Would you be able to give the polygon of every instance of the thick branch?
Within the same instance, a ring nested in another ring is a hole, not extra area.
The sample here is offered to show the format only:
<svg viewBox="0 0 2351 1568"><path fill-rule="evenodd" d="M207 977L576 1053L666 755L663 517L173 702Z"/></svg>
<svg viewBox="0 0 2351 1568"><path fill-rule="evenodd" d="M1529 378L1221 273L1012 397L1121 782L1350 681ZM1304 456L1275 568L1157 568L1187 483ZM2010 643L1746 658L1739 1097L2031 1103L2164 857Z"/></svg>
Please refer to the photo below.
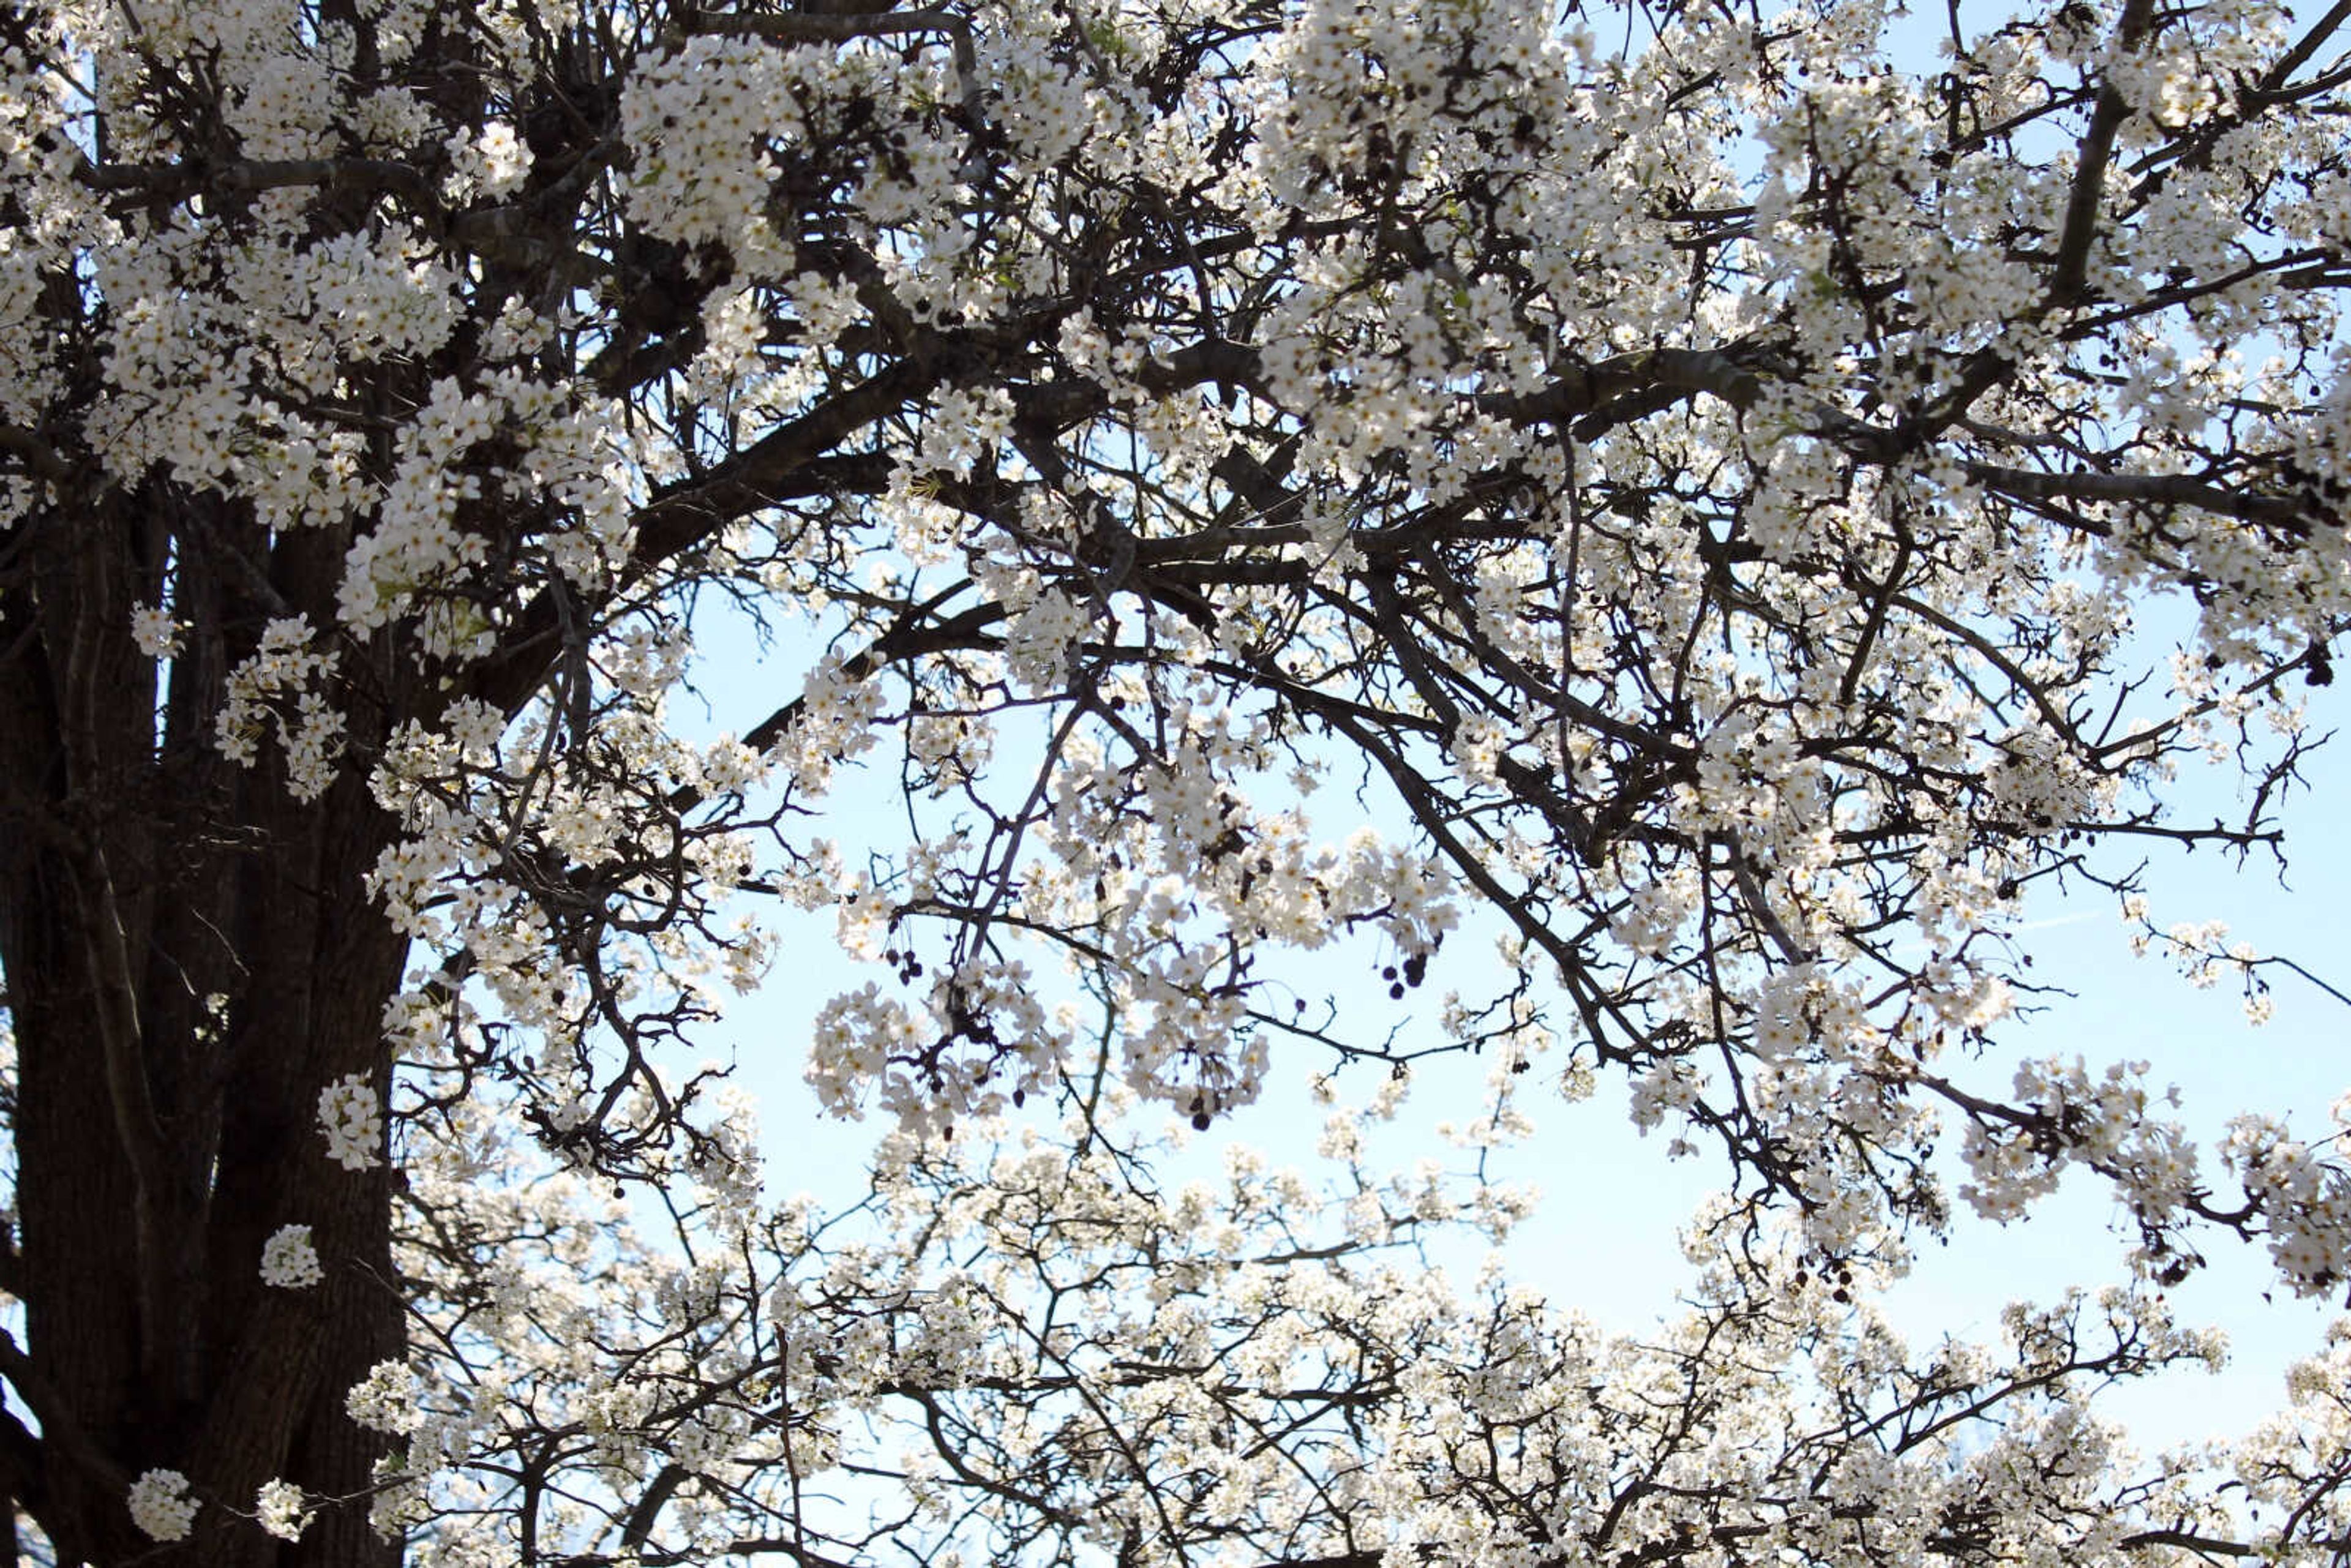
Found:
<svg viewBox="0 0 2351 1568"><path fill-rule="evenodd" d="M145 1066L137 988L112 879L102 850L86 845L71 859L74 917L96 995L92 1015L116 1133L132 1178L142 1349L152 1375L167 1313L176 1310L166 1290L159 1210L167 1181L167 1138L154 1104Z"/></svg>
<svg viewBox="0 0 2351 1568"><path fill-rule="evenodd" d="M1574 367L1540 392L1522 394L1491 394L1477 399L1479 411L1513 421L1542 421L1556 423L1591 414L1614 401L1661 389L1679 393L1707 392L1742 411L1761 396L1762 382L1757 374L1724 350L1658 349L1618 356L1593 365Z"/></svg>
<svg viewBox="0 0 2351 1568"><path fill-rule="evenodd" d="M127 1491L131 1478L122 1467L95 1443L75 1417L71 1404L45 1376L35 1361L6 1329L0 1329L0 1374L41 1425L40 1440L46 1448L96 1477L106 1489Z"/></svg>
<svg viewBox="0 0 2351 1568"><path fill-rule="evenodd" d="M2337 0L2336 4L2266 73L2258 89L2264 93L2274 93L2280 90L2295 71L2311 59L2325 42L2351 19L2351 0Z"/></svg>
<svg viewBox="0 0 2351 1568"><path fill-rule="evenodd" d="M216 162L193 159L166 164L97 164L83 157L75 164L74 178L89 188L108 193L183 197L203 192L249 194L296 187L402 193L426 205L437 204L438 193L429 177L413 164L385 159L240 160Z"/></svg>
<svg viewBox="0 0 2351 1568"><path fill-rule="evenodd" d="M2308 538L2312 524L2311 509L2303 503L2246 491L2219 489L2186 476L2076 472L2058 473L2014 469L1971 462L1966 465L1970 478L2014 498L2027 501L2061 500L2104 502L2158 507L2185 507L2289 532L2298 538Z"/></svg>
<svg viewBox="0 0 2351 1568"><path fill-rule="evenodd" d="M52 482L60 482L71 476L74 470L48 444L32 433L6 426L0 426L0 451L17 457L35 477Z"/></svg>
<svg viewBox="0 0 2351 1568"><path fill-rule="evenodd" d="M2074 179L2069 194L2050 292L2051 303L2062 307L2078 303L2085 288L2088 260L2097 227L2099 207L2118 129L2131 109L2110 81L2099 89L2089 127L2082 141ZM2117 52L2135 51L2147 32L2154 0L2126 0L2118 26Z"/></svg>
<svg viewBox="0 0 2351 1568"><path fill-rule="evenodd" d="M686 30L693 33L761 37L790 42L845 42L862 38L928 32L950 33L967 29L967 22L948 10L935 8L857 15L755 14L694 14L685 20Z"/></svg>

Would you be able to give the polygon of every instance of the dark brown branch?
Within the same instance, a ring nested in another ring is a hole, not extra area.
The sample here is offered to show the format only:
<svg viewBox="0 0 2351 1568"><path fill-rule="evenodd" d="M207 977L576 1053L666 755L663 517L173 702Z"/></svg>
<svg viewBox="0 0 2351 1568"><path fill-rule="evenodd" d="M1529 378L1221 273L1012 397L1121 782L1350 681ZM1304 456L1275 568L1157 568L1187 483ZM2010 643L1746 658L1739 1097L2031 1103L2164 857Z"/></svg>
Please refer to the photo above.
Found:
<svg viewBox="0 0 2351 1568"><path fill-rule="evenodd" d="M2110 82L2101 86L2081 148L2064 221L2049 294L2051 303L2061 308L2080 303L2086 283L2088 261L2097 230L2100 204L2117 132L2132 109ZM2118 27L2118 50L2125 53L2135 51L2147 35L2153 10L2153 0L2126 0Z"/></svg>
<svg viewBox="0 0 2351 1568"><path fill-rule="evenodd" d="M368 192L398 192L427 206L438 206L440 195L428 176L414 164L381 159L244 160L214 162L193 159L155 165L96 164L82 157L74 167L74 178L89 188L107 193L182 197L204 192L253 194L286 188L307 187Z"/></svg>
<svg viewBox="0 0 2351 1568"><path fill-rule="evenodd" d="M2304 503L2247 491L2219 489L2185 476L2075 472L2059 473L2020 470L1970 461L1966 467L1970 478L2020 500L2039 501L2054 499L2116 503L2149 507L2184 507L2286 531L2297 538L2308 538L2313 523L2312 509Z"/></svg>
<svg viewBox="0 0 2351 1568"><path fill-rule="evenodd" d="M2259 1549L2245 1542L2205 1536L2180 1530L2160 1529L2140 1531L2122 1539L2116 1543L2126 1550L2147 1550L2158 1547L2178 1547L2202 1554L2239 1557L2256 1555Z"/></svg>
<svg viewBox="0 0 2351 1568"><path fill-rule="evenodd" d="M1677 394L1706 392L1743 412L1761 397L1763 384L1757 373L1725 350L1660 349L1618 356L1593 365L1575 367L1540 392L1521 394L1489 394L1475 401L1478 411L1518 422L1541 421L1555 424L1591 414L1614 401L1661 390Z"/></svg>
<svg viewBox="0 0 2351 1568"><path fill-rule="evenodd" d="M684 18L685 31L697 34L760 37L790 42L839 42L925 32L953 32L967 27L967 20L944 8L930 8L912 11L889 11L859 15L693 13Z"/></svg>
<svg viewBox="0 0 2351 1568"><path fill-rule="evenodd" d="M74 469L49 444L36 434L11 427L0 426L0 451L19 458L34 476L53 483L61 483L72 476Z"/></svg>
<svg viewBox="0 0 2351 1568"><path fill-rule="evenodd" d="M2274 94L2282 89L2294 72L2308 62L2329 37L2351 19L2351 0L2336 0L2336 4L2264 75L2258 89L2264 94Z"/></svg>

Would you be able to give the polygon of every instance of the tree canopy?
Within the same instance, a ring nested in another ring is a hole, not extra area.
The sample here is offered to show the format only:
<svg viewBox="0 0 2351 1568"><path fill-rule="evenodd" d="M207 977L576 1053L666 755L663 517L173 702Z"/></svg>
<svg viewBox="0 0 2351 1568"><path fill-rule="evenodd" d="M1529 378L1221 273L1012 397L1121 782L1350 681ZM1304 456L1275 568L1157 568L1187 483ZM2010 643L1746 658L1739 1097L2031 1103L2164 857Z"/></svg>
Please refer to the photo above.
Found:
<svg viewBox="0 0 2351 1568"><path fill-rule="evenodd" d="M11 1045L0 1480L17 1559L99 1564L674 1564L1373 1568L2341 1562L2351 1550L2351 1340L2297 1374L2292 1409L2230 1454L2136 1460L2089 1403L2096 1386L2216 1353L2161 1298L2217 1245L2266 1247L2279 1289L2323 1295L2351 1281L2351 1191L2329 1122L2248 1113L2201 1155L2139 1064L1993 1054L2032 987L2022 911L2036 885L2103 886L2172 954L2263 1006L2267 959L2204 927L2158 930L2118 845L2163 841L2269 857L2350 601L2351 2L2306 16L2264 0L1907 8L1867 0L1539 5L1510 0L957 0L893 11L850 0L9 0L0 10L0 967ZM1694 1222L1687 1314L1622 1341L1497 1279L1457 1295L1414 1260L1424 1234L1507 1231L1525 1199L1472 1180L1377 1175L1338 1108L1321 1176L1237 1164L1221 1186L1158 1185L1144 1129L1163 1113L1209 1128L1271 1080L1365 1061L1493 1076L1492 1124L1612 1077L1666 1148L1713 1162L1726 1194ZM1872 1304L1919 1238L2024 1212L2071 1168L2107 1184L2135 1244L2078 1296L2011 1312L2003 1344L1905 1346ZM889 1123L868 1206L826 1218L762 1194L744 1105L703 1058L723 996L767 983L827 989L807 1069L824 1103ZM729 616L774 636L718 738L690 712L695 632ZM1290 985L1290 957L1337 946L1429 1017L1396 1033ZM763 911L834 911L839 953L777 952ZM2241 775L2237 821L2179 812L2182 769ZM843 840L883 800L904 846Z"/></svg>

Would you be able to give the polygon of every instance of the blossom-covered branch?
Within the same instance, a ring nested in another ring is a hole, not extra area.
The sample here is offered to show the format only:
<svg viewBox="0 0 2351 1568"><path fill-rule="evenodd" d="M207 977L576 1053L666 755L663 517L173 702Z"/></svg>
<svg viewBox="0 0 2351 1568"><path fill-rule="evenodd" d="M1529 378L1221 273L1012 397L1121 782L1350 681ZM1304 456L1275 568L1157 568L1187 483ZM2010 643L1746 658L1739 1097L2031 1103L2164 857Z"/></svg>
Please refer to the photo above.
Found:
<svg viewBox="0 0 2351 1568"><path fill-rule="evenodd" d="M1970 1208L2007 1218L2080 1168L2112 1186L2145 1280L2179 1278L2218 1236L2253 1238L2300 1294L2351 1279L2351 1207L2335 1129L2248 1111L2209 1166L2139 1068L1985 1060L2027 996L2025 899L2053 883L2138 892L2112 843L2273 850L2351 602L2346 9L2304 21L2258 0L1949 9L1936 26L1877 3L1539 8L1486 0L783 5L482 0L28 0L0 12L0 934L22 1357L4 1373L42 1428L0 1427L5 1486L61 1561L388 1564L397 1479L497 1465L498 1551L557 1503L606 1512L580 1550L649 1560L696 1466L672 1453L570 1497L586 1427L496 1424L501 1339L424 1302L411 1247L473 1248L418 1176L431 1137L522 1136L571 1173L654 1195L742 1158L705 1044L722 1000L770 975L777 906L832 915L840 947L807 1065L822 1100L931 1135L1122 1092L1208 1127L1280 1072L1477 1055L1574 1095L1614 1073L1639 1124L1719 1162L1742 1225L1788 1214L1806 1278L1834 1277ZM1579 1479L1497 1480L1518 1437L1471 1420L1489 1464L1349 1428L1358 1405L1251 1406L1292 1479L1290 1522L1233 1523L1214 1464L1142 1414L1067 1401L1082 1486L942 1385L921 1390L960 1508L1027 1550L1355 1559L1347 1453L1415 1454L1434 1520L1461 1482L1548 1563L1571 1537L1626 1561L1875 1540L1995 1557L2092 1506L2054 1481L1889 1521L1758 1449L1757 1491L1680 1469L1713 1386L1697 1354L1627 1368L1667 1424ZM718 1319L646 1309L692 1375L624 1420L783 1419L751 1368L800 1377L744 1299L725 1307L747 1360L705 1362ZM429 1340L482 1386L445 1464L393 1459ZM2099 1492L2130 1538L2061 1533L2085 1554L2241 1537ZM2181 814L2178 773L2211 765L2248 786L2239 821ZM2299 1520L2330 1518L2325 1437L2276 1471ZM1426 1019L1315 1002L1335 961ZM769 652L716 683L698 643L747 620ZM2190 971L2284 972L2190 930ZM786 1479L836 1461L816 1427L775 1450ZM760 1542L779 1492L709 1506ZM1039 1329L1027 1377L1092 1377ZM1441 1555L1458 1522L1380 1537ZM1451 1357L1462 1343L1407 1323L1398 1344ZM1648 1416L1565 1402L1611 1433Z"/></svg>

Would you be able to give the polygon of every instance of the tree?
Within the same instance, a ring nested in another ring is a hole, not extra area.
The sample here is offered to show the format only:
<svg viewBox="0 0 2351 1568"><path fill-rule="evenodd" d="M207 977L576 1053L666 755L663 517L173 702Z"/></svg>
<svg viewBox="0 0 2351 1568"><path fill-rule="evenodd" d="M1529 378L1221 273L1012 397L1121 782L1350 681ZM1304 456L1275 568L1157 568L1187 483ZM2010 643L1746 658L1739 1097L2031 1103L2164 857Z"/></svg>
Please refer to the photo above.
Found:
<svg viewBox="0 0 2351 1568"><path fill-rule="evenodd" d="M2143 1293L2022 1323L2014 1357L1904 1360L1849 1299L1959 1203L2014 1214L2077 1165L2114 1184L2148 1281L2179 1279L2217 1233L2263 1239L2296 1291L2351 1277L2351 1197L2321 1137L2247 1117L2210 1176L2130 1070L2053 1061L1992 1084L1972 1057L2023 995L2017 911L2039 881L2137 882L2095 852L2137 838L2270 852L2346 607L2345 21L2234 0L1914 19L1871 3L1545 12L1500 1L873 6L12 0L1 23L0 965L16 1055L0 1485L61 1562L390 1563L412 1519L419 1561L672 1562L744 1540L813 1568L841 1561L806 1492L827 1466L887 1469L920 1551L1369 1565L1372 1553L1642 1563L2249 1550L2214 1493L2105 1461L2068 1389L2194 1351ZM1122 1197L1115 1104L1131 1096L1208 1124L1278 1065L1469 1051L1575 1084L1627 1074L1639 1118L1719 1157L1735 1189L1692 1320L1651 1348L1607 1347L1506 1294L1479 1310L1411 1299L1359 1330L1365 1277L1281 1236L1298 1193L1243 1186L1230 1276ZM828 1009L810 1072L833 1104L881 1107L912 1130L876 1188L894 1239L806 1301L778 1284L822 1251L742 1196L742 1134L693 1044L726 987L758 983L762 900L840 910L843 950L890 970ZM674 715L696 621L731 607L824 650L733 738L694 740ZM1371 1040L1280 988L1281 954L1352 941L1400 989L1455 979L1440 1035ZM2241 1462L2294 1550L2340 1552L2341 1423L2314 1412ZM857 866L821 831L844 780L896 771L914 843ZM582 1196L674 1197L698 1261L670 1281ZM1079 1116L1062 1153L994 1167L952 1145L1047 1103ZM2252 781L2240 823L2175 821L2167 781L2205 752ZM849 1437L889 1400L933 1450L912 1470ZM2265 959L2188 930L2161 939L2260 994ZM2168 669L2132 614L2158 601L2194 607ZM1496 921L1499 966L1441 946Z"/></svg>

